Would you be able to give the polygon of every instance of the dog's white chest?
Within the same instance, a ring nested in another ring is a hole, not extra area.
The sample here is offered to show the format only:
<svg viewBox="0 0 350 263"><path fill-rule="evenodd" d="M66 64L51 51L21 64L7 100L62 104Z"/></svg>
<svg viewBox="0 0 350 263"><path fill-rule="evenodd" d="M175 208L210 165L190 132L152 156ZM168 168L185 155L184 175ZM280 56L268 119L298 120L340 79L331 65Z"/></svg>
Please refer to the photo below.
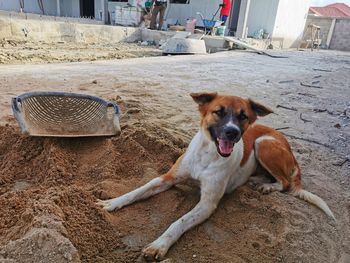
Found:
<svg viewBox="0 0 350 263"><path fill-rule="evenodd" d="M243 143L241 139L234 147L232 154L226 158L220 156L217 152L215 144L208 139L200 130L192 140L189 146L183 161L183 163L190 172L192 178L199 181L211 179L213 182L221 182L226 185L226 192L230 192L247 181L253 169L243 169L240 167L240 163L243 157ZM251 163L253 158L249 158L248 162Z"/></svg>

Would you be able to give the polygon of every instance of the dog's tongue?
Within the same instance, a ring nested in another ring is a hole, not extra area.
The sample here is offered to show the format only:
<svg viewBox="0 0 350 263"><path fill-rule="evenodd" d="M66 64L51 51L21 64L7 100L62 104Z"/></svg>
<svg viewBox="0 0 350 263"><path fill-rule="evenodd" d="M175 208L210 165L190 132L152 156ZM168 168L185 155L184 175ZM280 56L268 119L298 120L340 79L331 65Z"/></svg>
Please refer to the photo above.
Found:
<svg viewBox="0 0 350 263"><path fill-rule="evenodd" d="M233 150L233 143L229 141L220 139L218 140L219 148L221 153L226 155L227 154L231 154L231 153Z"/></svg>

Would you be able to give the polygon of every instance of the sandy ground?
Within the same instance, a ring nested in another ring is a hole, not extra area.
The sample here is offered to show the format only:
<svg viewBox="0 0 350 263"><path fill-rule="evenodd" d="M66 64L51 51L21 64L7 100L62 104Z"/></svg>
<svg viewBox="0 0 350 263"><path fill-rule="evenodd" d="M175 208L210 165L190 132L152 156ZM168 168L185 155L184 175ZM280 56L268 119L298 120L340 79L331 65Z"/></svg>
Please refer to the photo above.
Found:
<svg viewBox="0 0 350 263"><path fill-rule="evenodd" d="M247 185L224 197L216 211L206 222L185 234L172 248L167 255L171 262L325 262L350 263L350 162L345 160L350 159L350 54L337 52L304 52L292 51L284 53L289 59L277 59L246 52L229 52L203 56L187 56L133 59L87 63L0 66L0 124L0 166L0 236L0 262L139 262L140 249L157 237L175 220L191 209L199 199L198 190L181 186L113 213L107 213L95 205L95 198L113 197L131 190L168 169L185 148L198 128L199 115L188 93L202 91L215 91L252 98L274 109L276 114L265 117L261 122L277 128L287 135L302 169L304 188L324 198L335 214L337 222L330 221L321 211L309 204L284 193L261 194ZM121 120L123 132L120 138L60 139L27 138L21 135L10 111L10 97L33 90L71 91L96 95L119 103L124 111Z"/></svg>
<svg viewBox="0 0 350 263"><path fill-rule="evenodd" d="M161 55L161 51L154 46L141 46L137 44L127 43L103 44L99 43L91 44L82 43L62 42L51 43L43 42L18 41L16 40L2 39L0 42L0 64L4 64L43 63L71 62L88 61L131 58L155 56Z"/></svg>

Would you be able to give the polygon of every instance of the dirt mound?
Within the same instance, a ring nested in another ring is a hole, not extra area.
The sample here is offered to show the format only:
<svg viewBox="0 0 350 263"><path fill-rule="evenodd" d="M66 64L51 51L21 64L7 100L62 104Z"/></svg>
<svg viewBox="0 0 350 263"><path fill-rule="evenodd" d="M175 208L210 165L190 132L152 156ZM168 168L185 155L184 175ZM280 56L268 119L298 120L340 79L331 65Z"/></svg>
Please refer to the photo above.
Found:
<svg viewBox="0 0 350 263"><path fill-rule="evenodd" d="M199 200L198 191L189 187L179 186L147 200L132 205L114 213L107 213L95 204L96 198L110 198L127 192L168 170L172 164L183 151L184 143L162 128L152 124L136 123L132 125L124 125L121 137L64 139L27 137L20 134L17 128L6 126L0 127L0 208L0 261L16 262L134 262L138 260L143 246L157 238L171 223L191 209ZM168 256L176 262L186 262L190 259L200 262L250 262L296 262L318 247L322 247L322 258L334 259L338 257L326 251L329 246L338 244L332 238L336 237L334 226L327 224L324 215L315 208L288 195L277 193L265 196L245 186L230 195L224 197L217 210L210 219L195 229L185 234L169 252ZM306 257L312 262L317 262L319 255L312 253ZM304 251L299 252L299 247L305 247ZM309 219L310 209L314 211Z"/></svg>
<svg viewBox="0 0 350 263"><path fill-rule="evenodd" d="M186 144L181 138L160 125L143 121L143 112L136 110L130 111L130 105L136 105L135 109L143 108L132 101L117 99L124 113L122 118L123 132L120 137L100 138L34 138L21 135L18 128L10 125L0 127L0 262L131 262L140 261L140 252L143 247L154 240L173 222L194 207L199 199L199 190L184 186L177 186L165 192L112 213L105 212L95 204L96 198L105 199L123 194L167 171L183 151ZM343 215L338 214L339 224L329 221L319 209L288 194L278 193L263 195L246 185L223 198L214 214L206 222L186 233L166 255L174 262L348 262L350 253L348 240L350 205L347 197L337 200L338 205L343 208ZM329 183L326 189L322 181L330 180L322 174L332 174L331 160L320 162L325 159L322 151L312 151L296 141L292 145L304 171L306 184L316 185L311 190L329 201L337 188ZM325 167L323 173L314 168L321 164Z"/></svg>
<svg viewBox="0 0 350 263"><path fill-rule="evenodd" d="M107 198L121 194L167 170L182 152L180 146L184 144L159 127L138 124L130 128L125 126L122 136L118 138L90 138L70 139L34 138L21 135L16 127L6 126L0 127L0 203L1 210L0 217L0 258L22 262L38 262L42 260L54 262L81 261L92 262L100 261L131 262L138 256L139 252L124 254L119 251L125 250L126 244L122 240L123 236L132 231L132 226L128 227L127 221L131 218L136 217L138 213L134 210L123 218L114 219L95 205L96 198Z"/></svg>

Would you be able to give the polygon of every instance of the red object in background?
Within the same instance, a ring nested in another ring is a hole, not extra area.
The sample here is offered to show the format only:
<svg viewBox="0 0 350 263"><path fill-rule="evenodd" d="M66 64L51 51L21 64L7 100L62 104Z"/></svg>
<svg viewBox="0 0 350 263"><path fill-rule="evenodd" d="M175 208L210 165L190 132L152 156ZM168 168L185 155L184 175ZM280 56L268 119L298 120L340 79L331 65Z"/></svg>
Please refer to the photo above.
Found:
<svg viewBox="0 0 350 263"><path fill-rule="evenodd" d="M223 5L224 5L221 10L220 15L221 16L228 16L230 15L231 7L231 0L223 0Z"/></svg>

